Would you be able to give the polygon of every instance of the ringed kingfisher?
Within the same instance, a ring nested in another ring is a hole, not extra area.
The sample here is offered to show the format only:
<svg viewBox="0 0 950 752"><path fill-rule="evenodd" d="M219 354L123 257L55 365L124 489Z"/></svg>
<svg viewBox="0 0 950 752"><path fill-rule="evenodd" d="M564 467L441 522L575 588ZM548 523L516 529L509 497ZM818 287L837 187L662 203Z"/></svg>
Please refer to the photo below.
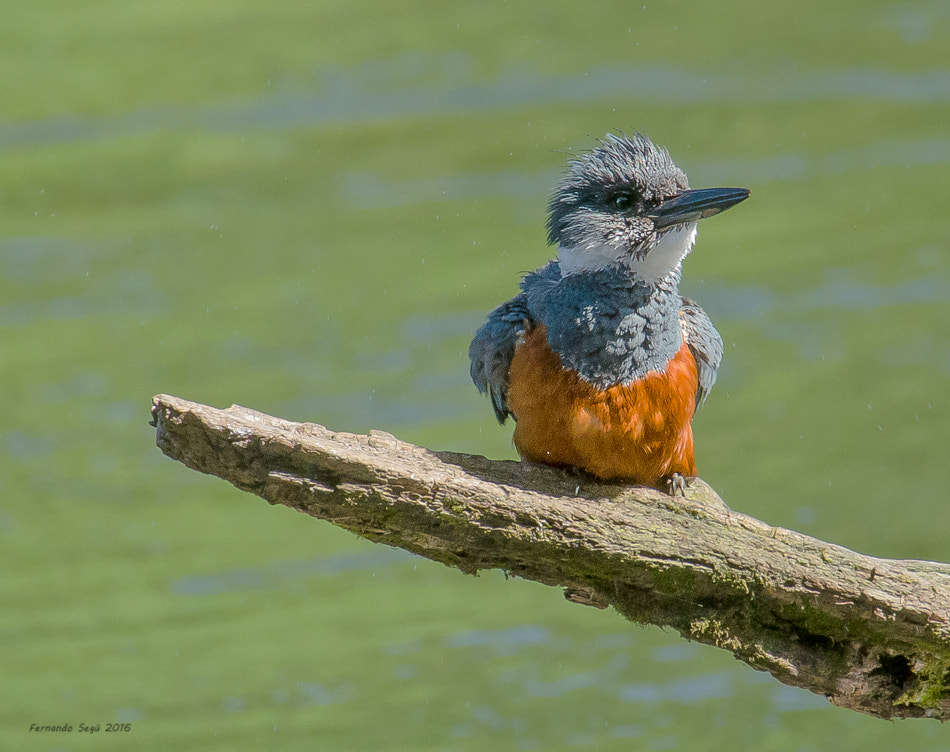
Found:
<svg viewBox="0 0 950 752"><path fill-rule="evenodd" d="M497 420L503 425L509 415L515 419L514 444L524 461L580 470L599 479L658 487L671 493L684 492L687 478L696 475L691 419L714 384L724 348L721 337L700 305L678 293L682 262L695 242L698 220L718 214L749 197L744 188L689 189L687 178L665 150L640 133L630 136L609 134L585 155L572 161L548 204L547 238L557 249L557 258L522 278L520 293L491 312L470 345L471 377L480 392L489 394Z"/></svg>

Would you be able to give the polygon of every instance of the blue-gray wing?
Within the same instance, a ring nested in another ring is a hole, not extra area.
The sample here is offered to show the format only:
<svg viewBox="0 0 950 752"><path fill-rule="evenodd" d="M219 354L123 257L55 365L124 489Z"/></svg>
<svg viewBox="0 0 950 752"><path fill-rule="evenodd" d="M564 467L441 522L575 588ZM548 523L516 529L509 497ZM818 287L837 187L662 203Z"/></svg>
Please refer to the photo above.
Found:
<svg viewBox="0 0 950 752"><path fill-rule="evenodd" d="M507 402L509 382L509 369L519 339L531 325L531 317L528 310L526 296L522 293L495 309L489 314L487 322L477 331L469 349L472 380L481 393L489 393L497 420L503 424L510 413Z"/></svg>
<svg viewBox="0 0 950 752"><path fill-rule="evenodd" d="M696 403L697 407L703 402L716 381L717 373L723 354L723 341L708 316L696 302L683 296L680 309L680 318L683 336L697 364L699 386L698 384Z"/></svg>

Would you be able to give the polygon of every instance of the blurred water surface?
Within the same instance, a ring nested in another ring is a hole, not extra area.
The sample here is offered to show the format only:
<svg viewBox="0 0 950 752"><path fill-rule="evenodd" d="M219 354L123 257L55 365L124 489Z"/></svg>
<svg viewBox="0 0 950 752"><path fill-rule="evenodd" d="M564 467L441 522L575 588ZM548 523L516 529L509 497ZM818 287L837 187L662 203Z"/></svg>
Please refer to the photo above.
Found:
<svg viewBox="0 0 950 752"><path fill-rule="evenodd" d="M101 749L105 741L85 734L30 734L30 724L131 722L127 746L175 749L569 749L944 750L948 733L932 721L885 723L839 710L737 663L727 654L566 601L556 591L493 573L475 578L364 541L186 470L161 456L147 423L151 395L162 391L222 406L236 403L346 431L386 430L432 448L514 457L509 436L468 381L467 343L487 311L514 293L520 275L548 259L543 227L546 198L569 156L609 130L644 130L669 149L694 186L741 185L753 190L749 202L703 226L682 287L708 310L727 343L720 381L695 421L700 471L735 509L876 555L950 561L947 445L950 440L950 135L950 11L939 1L762 4L495 3L480 4L137 2L50 3L10 7L0 38L5 100L0 122L0 335L5 406L0 423L0 593L0 748Z"/></svg>

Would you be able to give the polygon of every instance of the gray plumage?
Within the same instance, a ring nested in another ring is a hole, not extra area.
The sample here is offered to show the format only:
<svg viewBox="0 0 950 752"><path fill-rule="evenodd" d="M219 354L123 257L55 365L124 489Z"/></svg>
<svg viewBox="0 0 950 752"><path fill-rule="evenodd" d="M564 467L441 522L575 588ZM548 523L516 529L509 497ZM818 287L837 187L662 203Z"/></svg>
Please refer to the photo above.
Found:
<svg viewBox="0 0 950 752"><path fill-rule="evenodd" d="M521 294L498 307L489 314L488 321L479 329L470 345L469 351L471 377L480 392L489 394L495 414L499 422L503 424L509 414L507 399L510 365L518 341L528 327L533 326L533 320L528 310L526 296Z"/></svg>
<svg viewBox="0 0 950 752"><path fill-rule="evenodd" d="M510 413L507 403L509 368L520 338L537 323L546 325L548 345L560 356L562 364L599 389L635 381L652 371L663 372L685 341L696 362L699 380L696 404L700 403L714 385L723 350L722 339L701 307L678 293L682 260L692 247L696 220L726 209L749 195L742 189L689 190L686 176L673 162L668 152L652 143L645 135L637 134L632 137L610 135L584 157L573 161L549 202L548 241L558 245L559 259L523 277L521 293L490 313L487 322L477 331L469 350L472 380L481 392L490 394L496 416L502 424Z"/></svg>
<svg viewBox="0 0 950 752"><path fill-rule="evenodd" d="M683 339L677 315L680 299L674 283L665 279L655 287L649 286L614 266L590 273L561 276L557 262L552 262L539 271L526 275L522 284L532 318L547 325L547 338L551 348L561 356L562 365L579 373L582 378L600 389L640 379L652 370L661 371L681 347Z"/></svg>
<svg viewBox="0 0 950 752"><path fill-rule="evenodd" d="M682 296L679 314L684 338L696 362L699 382L697 397L697 406L702 403L716 382L718 370L724 350L723 343L720 335L703 309L695 301Z"/></svg>

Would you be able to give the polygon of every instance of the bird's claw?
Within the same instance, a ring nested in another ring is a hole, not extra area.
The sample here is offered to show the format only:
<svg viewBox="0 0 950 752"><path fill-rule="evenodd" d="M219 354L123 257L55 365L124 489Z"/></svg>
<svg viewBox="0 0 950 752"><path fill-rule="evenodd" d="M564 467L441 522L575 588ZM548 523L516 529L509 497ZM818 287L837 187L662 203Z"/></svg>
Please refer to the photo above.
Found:
<svg viewBox="0 0 950 752"><path fill-rule="evenodd" d="M688 483L685 477L679 473L674 473L666 480L667 490L670 496L676 496L678 491L685 499L685 491L688 485Z"/></svg>

